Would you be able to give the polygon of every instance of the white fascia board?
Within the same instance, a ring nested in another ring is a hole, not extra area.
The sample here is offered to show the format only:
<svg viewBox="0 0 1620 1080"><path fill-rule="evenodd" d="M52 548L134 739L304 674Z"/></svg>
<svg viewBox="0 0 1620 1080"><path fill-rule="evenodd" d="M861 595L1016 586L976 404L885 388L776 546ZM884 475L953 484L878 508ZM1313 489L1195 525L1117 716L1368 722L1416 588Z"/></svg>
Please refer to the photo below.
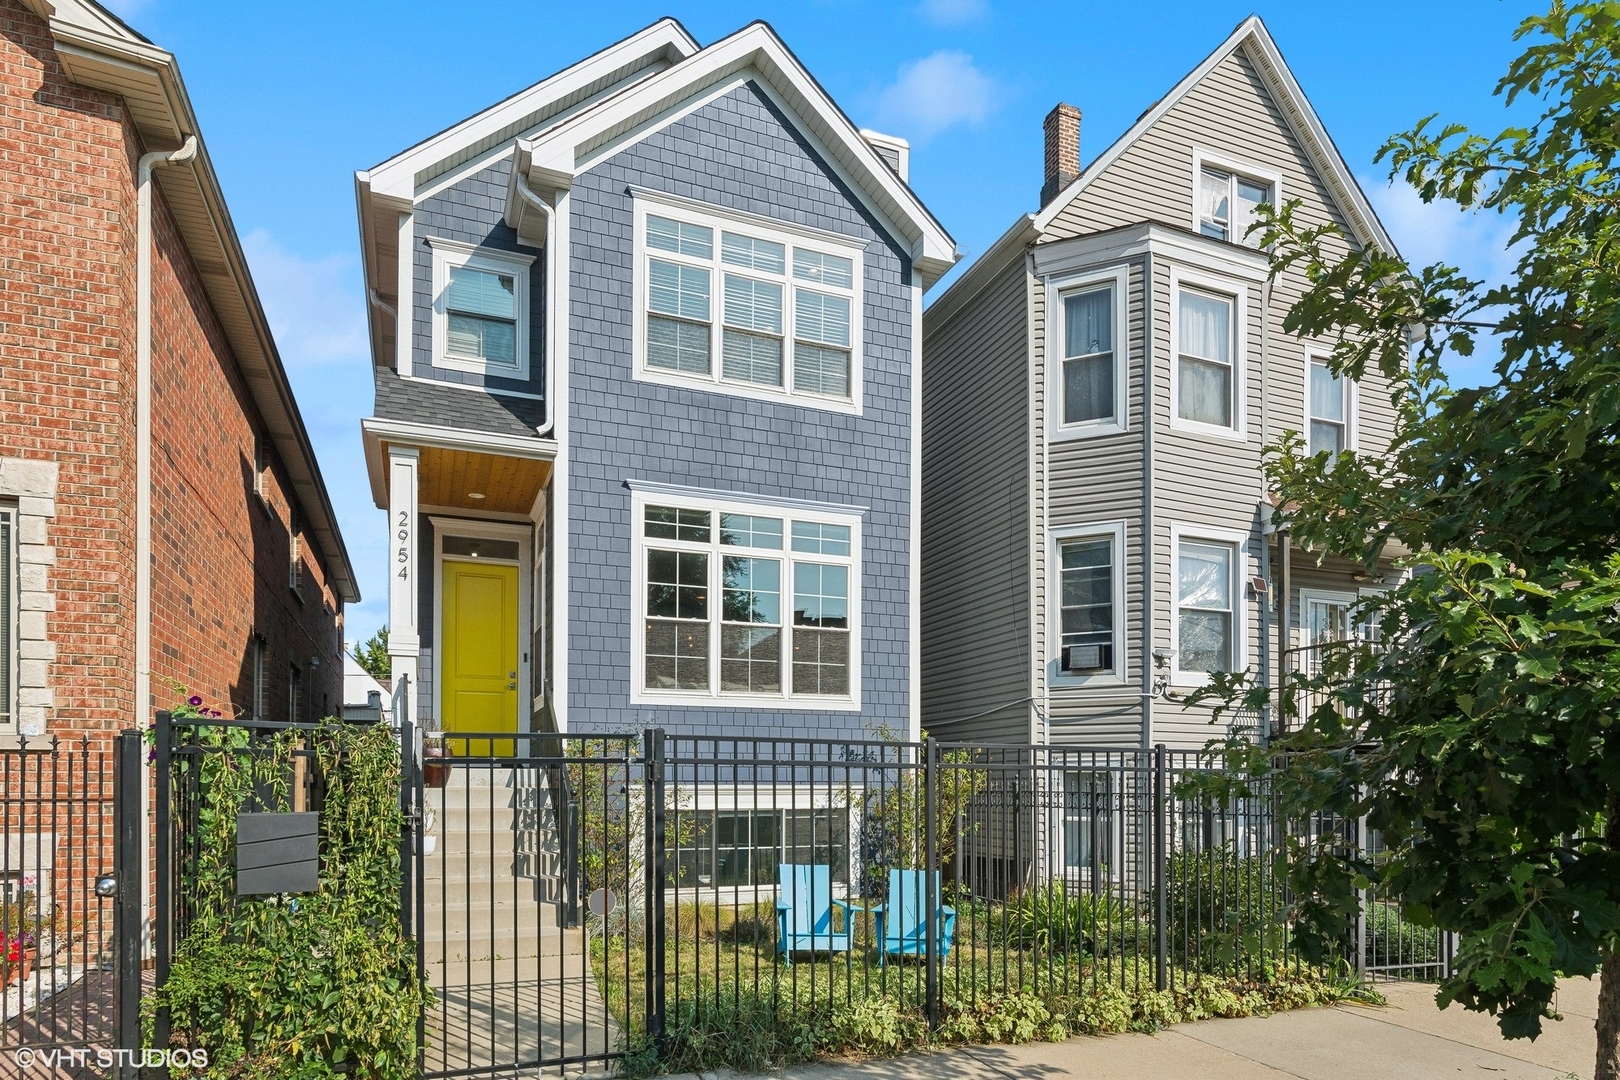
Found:
<svg viewBox="0 0 1620 1080"><path fill-rule="evenodd" d="M373 440L416 447L472 452L527 459L549 461L557 456L556 440L482 432L468 429L384 419L372 417L362 420L362 431L368 443Z"/></svg>
<svg viewBox="0 0 1620 1080"><path fill-rule="evenodd" d="M666 18L428 139L371 169L373 190L410 199L414 193L418 174L427 171L460 149L490 137L556 101L578 93L615 72L634 66L639 59L647 62L648 67L656 66L653 58L662 53L684 59L699 52L699 45L674 18Z"/></svg>
<svg viewBox="0 0 1620 1080"><path fill-rule="evenodd" d="M1264 282L1269 272L1268 258L1264 252L1153 223L1141 223L1098 233L1086 234L1037 246L1033 252L1036 274L1044 276L1082 270L1151 253L1195 268L1252 283Z"/></svg>
<svg viewBox="0 0 1620 1080"><path fill-rule="evenodd" d="M683 104L710 87L744 73L767 84L828 153L833 163L847 169L857 189L864 193L910 249L914 261L930 281L935 280L958 259L954 241L932 217L914 193L895 175L774 33L763 23L755 23L569 120L519 144L528 153L531 182L554 186L559 178L575 176L623 136L640 134L642 127L681 114Z"/></svg>
<svg viewBox="0 0 1620 1080"><path fill-rule="evenodd" d="M1026 248L1037 240L1041 234L1034 224L1034 215L1024 214L956 279L947 290L925 308L923 330L924 336L948 320L964 305L987 286L1016 258L1021 256Z"/></svg>
<svg viewBox="0 0 1620 1080"><path fill-rule="evenodd" d="M1258 16L1250 16L1218 47L1175 86L1034 217L1037 229L1045 232L1057 215L1224 61L1244 45L1252 45L1264 62L1257 65L1314 165L1332 185L1359 243L1392 252L1396 250L1321 122Z"/></svg>

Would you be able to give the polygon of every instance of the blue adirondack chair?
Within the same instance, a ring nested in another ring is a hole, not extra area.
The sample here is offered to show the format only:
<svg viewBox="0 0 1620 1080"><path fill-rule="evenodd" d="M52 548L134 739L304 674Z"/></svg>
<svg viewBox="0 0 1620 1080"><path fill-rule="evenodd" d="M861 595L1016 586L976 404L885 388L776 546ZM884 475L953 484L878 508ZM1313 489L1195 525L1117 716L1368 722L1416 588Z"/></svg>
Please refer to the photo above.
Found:
<svg viewBox="0 0 1620 1080"><path fill-rule="evenodd" d="M790 964L794 952L849 952L853 912L861 909L832 896L830 869L828 865L806 865L780 864L777 906L777 952ZM833 930L833 906L844 908L844 930Z"/></svg>
<svg viewBox="0 0 1620 1080"><path fill-rule="evenodd" d="M927 894L927 872L919 870L890 869L886 903L870 910L875 918L875 932L880 948L880 963L885 963L888 956L926 956L928 919L924 914ZM938 956L942 959L948 956L953 942L956 914L952 907L940 903L931 916L938 922L937 935ZM933 896L939 897L940 874L936 871L932 875Z"/></svg>

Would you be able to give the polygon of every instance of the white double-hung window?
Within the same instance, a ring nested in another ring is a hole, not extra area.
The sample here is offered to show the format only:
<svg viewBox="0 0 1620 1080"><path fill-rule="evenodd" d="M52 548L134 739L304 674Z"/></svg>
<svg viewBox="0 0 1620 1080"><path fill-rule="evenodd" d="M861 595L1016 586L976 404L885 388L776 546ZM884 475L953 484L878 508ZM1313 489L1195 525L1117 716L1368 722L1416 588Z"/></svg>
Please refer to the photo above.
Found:
<svg viewBox="0 0 1620 1080"><path fill-rule="evenodd" d="M1123 675L1124 653L1124 526L1120 523L1096 525L1054 526L1050 595L1056 596L1051 637L1057 643L1055 680L1118 682Z"/></svg>
<svg viewBox="0 0 1620 1080"><path fill-rule="evenodd" d="M859 515L685 497L657 491L635 496L637 634L634 648L635 699L653 701L720 699L720 703L771 703L848 709L857 701L859 656L857 641Z"/></svg>
<svg viewBox="0 0 1620 1080"><path fill-rule="evenodd" d="M1351 382L1342 376L1333 374L1323 358L1313 357L1308 359L1308 384L1307 402L1308 452L1313 455L1325 452L1333 456L1352 448L1351 431Z"/></svg>
<svg viewBox="0 0 1620 1080"><path fill-rule="evenodd" d="M1171 383L1172 425L1187 430L1231 438L1242 437L1245 431L1244 402L1244 331L1245 304L1242 286L1233 287L1215 279L1206 279L1172 270L1171 285L1175 308L1171 321L1173 373Z"/></svg>
<svg viewBox="0 0 1620 1080"><path fill-rule="evenodd" d="M859 294L862 266L860 245L834 234L801 232L786 224L641 195L635 214L638 300L637 376L655 381L704 384L716 390L746 396L796 400L822 407L853 411L860 401Z"/></svg>
<svg viewBox="0 0 1620 1080"><path fill-rule="evenodd" d="M529 366L528 347L529 273L532 257L514 252L480 247L436 237L428 239L433 252L434 301L433 306L433 362L435 366L518 379L527 379Z"/></svg>
<svg viewBox="0 0 1620 1080"><path fill-rule="evenodd" d="M1245 537L1216 530L1189 530L1173 527L1175 615L1172 625L1174 664L1173 672L1181 681L1200 681L1212 673L1236 671L1244 668L1242 600Z"/></svg>
<svg viewBox="0 0 1620 1080"><path fill-rule="evenodd" d="M1255 220L1257 207L1263 203L1280 206L1281 174L1258 165L1229 158L1195 147L1193 155L1194 203L1194 226L1202 235L1251 247L1258 247L1259 233L1250 234L1248 230Z"/></svg>

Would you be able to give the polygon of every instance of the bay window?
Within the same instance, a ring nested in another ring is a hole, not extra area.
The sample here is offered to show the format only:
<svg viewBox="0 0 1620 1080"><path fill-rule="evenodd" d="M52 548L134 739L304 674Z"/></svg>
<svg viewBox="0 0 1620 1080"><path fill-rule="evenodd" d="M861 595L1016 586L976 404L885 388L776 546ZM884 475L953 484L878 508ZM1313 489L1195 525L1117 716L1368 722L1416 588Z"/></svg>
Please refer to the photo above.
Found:
<svg viewBox="0 0 1620 1080"><path fill-rule="evenodd" d="M637 373L642 377L705 384L720 392L799 400L829 408L851 410L859 401L859 317L860 247L842 237L798 234L791 226L722 211L663 205L653 195L638 201L636 244L639 313Z"/></svg>
<svg viewBox="0 0 1620 1080"><path fill-rule="evenodd" d="M1176 403L1175 419L1208 429L1241 430L1241 383L1237 343L1238 308L1236 297L1178 286L1175 293L1177 344L1174 360L1176 367L1173 386Z"/></svg>
<svg viewBox="0 0 1620 1080"><path fill-rule="evenodd" d="M1116 367L1114 355L1114 290L1111 285L1063 295L1062 422L1066 425L1115 419L1115 391Z"/></svg>
<svg viewBox="0 0 1620 1080"><path fill-rule="evenodd" d="M1176 670L1198 676L1220 671L1233 671L1241 667L1238 645L1239 585L1241 578L1241 545L1233 542L1178 535L1175 547L1176 612L1174 625Z"/></svg>
<svg viewBox="0 0 1620 1080"><path fill-rule="evenodd" d="M1117 664L1123 657L1123 569L1121 561L1124 538L1123 525L1117 523L1099 526L1064 526L1053 529L1056 603L1054 631L1058 645L1057 672L1059 678L1087 679L1122 674Z"/></svg>
<svg viewBox="0 0 1620 1080"><path fill-rule="evenodd" d="M1334 375L1323 360L1313 359L1308 362L1308 452L1313 455L1324 452L1335 456L1349 448L1349 382L1342 376Z"/></svg>
<svg viewBox="0 0 1620 1080"><path fill-rule="evenodd" d="M637 500L637 585L640 598L636 696L662 700L673 698L735 698L807 703L807 699L854 699L859 651L853 643L858 584L856 518L816 515L804 510L680 504L662 495Z"/></svg>

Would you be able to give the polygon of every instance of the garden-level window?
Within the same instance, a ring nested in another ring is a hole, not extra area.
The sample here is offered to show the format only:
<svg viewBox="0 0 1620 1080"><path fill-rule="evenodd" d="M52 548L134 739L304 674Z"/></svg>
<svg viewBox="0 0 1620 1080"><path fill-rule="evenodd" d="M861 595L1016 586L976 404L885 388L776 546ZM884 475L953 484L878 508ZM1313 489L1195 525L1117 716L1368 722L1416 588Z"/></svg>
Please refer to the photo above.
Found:
<svg viewBox="0 0 1620 1080"><path fill-rule="evenodd" d="M1111 536L1093 536L1059 541L1061 647L1060 670L1067 674L1086 675L1114 672L1116 619L1115 604L1115 538Z"/></svg>
<svg viewBox="0 0 1620 1080"><path fill-rule="evenodd" d="M1177 294L1178 318L1178 349L1176 361L1177 418L1213 428L1234 429L1237 406L1235 390L1234 298L1182 288Z"/></svg>
<svg viewBox="0 0 1620 1080"><path fill-rule="evenodd" d="M1104 772L1085 771L1063 773L1063 822L1064 866L1071 871L1084 871L1088 878L1101 876L1116 867L1113 855L1113 835L1116 824L1113 810L1114 792L1114 775Z"/></svg>
<svg viewBox="0 0 1620 1080"><path fill-rule="evenodd" d="M1176 551L1177 611L1177 667L1181 672L1204 673L1235 670L1237 666L1236 647L1237 592L1239 549L1235 544L1188 538L1179 539Z"/></svg>
<svg viewBox="0 0 1620 1080"><path fill-rule="evenodd" d="M1114 419L1116 367L1114 349L1114 288L1105 286L1063 295L1062 422L1066 425Z"/></svg>
<svg viewBox="0 0 1620 1080"><path fill-rule="evenodd" d="M18 626L18 580L19 576L17 526L17 509L15 505L0 504L0 730L15 725L17 719L16 686L19 663Z"/></svg>
<svg viewBox="0 0 1620 1080"><path fill-rule="evenodd" d="M672 871L676 887L775 886L780 863L829 865L833 882L847 885L849 873L849 811L841 808L805 809L708 810L674 811L670 828L679 841Z"/></svg>
<svg viewBox="0 0 1620 1080"><path fill-rule="evenodd" d="M436 366L512 378L527 378L527 324L530 257L511 252L468 245L438 238L430 238L434 263L434 338L433 361Z"/></svg>
<svg viewBox="0 0 1620 1080"><path fill-rule="evenodd" d="M249 718L256 720L266 719L268 715L268 645L266 639L258 633L254 633L250 640L251 682L251 698L249 706Z"/></svg>
<svg viewBox="0 0 1620 1080"><path fill-rule="evenodd" d="M1200 172L1199 208L1200 212L1200 231L1206 236L1257 247L1257 235L1248 235L1248 229L1254 222L1256 208L1262 203L1270 203L1272 198L1270 186L1227 171L1205 167Z"/></svg>
<svg viewBox="0 0 1620 1080"><path fill-rule="evenodd" d="M856 553L856 519L820 519L803 510L675 504L650 499L639 505L638 578L642 606L638 690L641 695L756 700L852 699L854 648L852 644Z"/></svg>
<svg viewBox="0 0 1620 1080"><path fill-rule="evenodd" d="M758 219L736 220L717 208L711 213L642 202L637 205L638 292L642 309L638 371L643 377L697 381L722 392L853 405L858 371L859 247L836 238L814 239Z"/></svg>
<svg viewBox="0 0 1620 1080"><path fill-rule="evenodd" d="M1309 424L1308 451L1313 455L1324 451L1335 456L1348 448L1349 396L1349 382L1342 376L1334 375L1324 361L1312 359L1309 364L1308 420Z"/></svg>

